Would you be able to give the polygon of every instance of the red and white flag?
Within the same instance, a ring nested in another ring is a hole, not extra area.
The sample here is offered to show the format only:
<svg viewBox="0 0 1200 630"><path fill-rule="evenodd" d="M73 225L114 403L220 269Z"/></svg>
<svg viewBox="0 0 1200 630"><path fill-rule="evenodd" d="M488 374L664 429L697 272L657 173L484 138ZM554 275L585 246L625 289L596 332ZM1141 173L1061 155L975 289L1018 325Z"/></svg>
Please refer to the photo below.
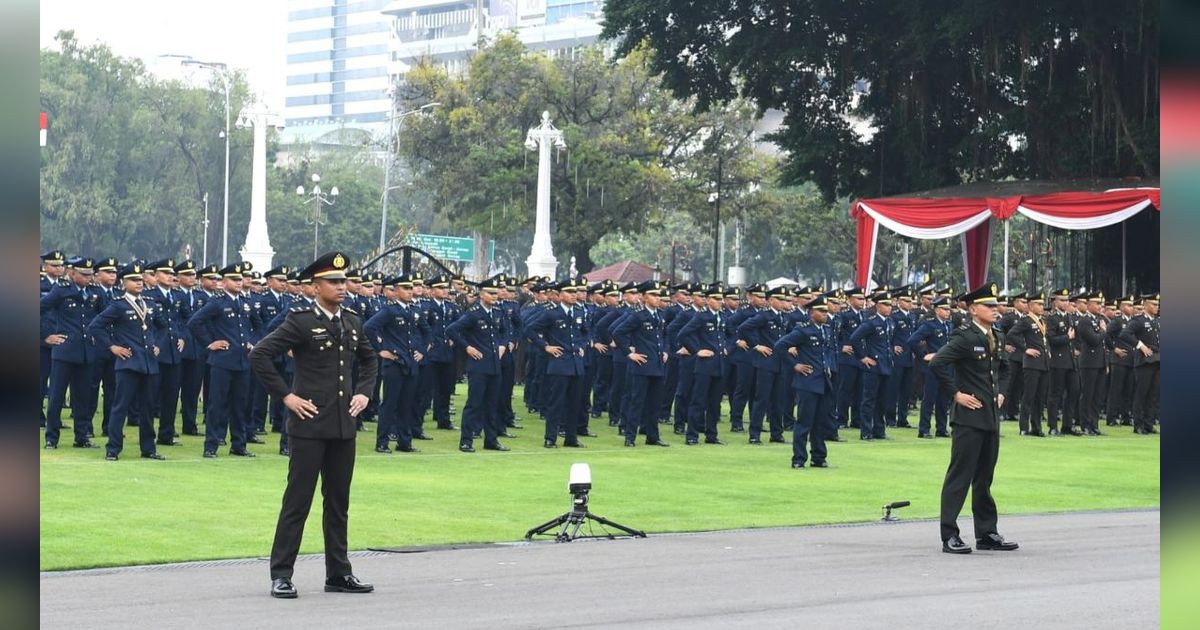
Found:
<svg viewBox="0 0 1200 630"><path fill-rule="evenodd" d="M48 120L46 112L40 112L40 146L45 147L47 143L47 134Z"/></svg>

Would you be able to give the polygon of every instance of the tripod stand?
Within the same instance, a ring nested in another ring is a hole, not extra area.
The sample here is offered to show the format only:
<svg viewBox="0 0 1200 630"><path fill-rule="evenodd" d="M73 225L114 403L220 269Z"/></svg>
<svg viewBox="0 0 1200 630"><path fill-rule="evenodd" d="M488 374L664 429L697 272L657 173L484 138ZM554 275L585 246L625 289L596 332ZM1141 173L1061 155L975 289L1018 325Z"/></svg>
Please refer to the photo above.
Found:
<svg viewBox="0 0 1200 630"><path fill-rule="evenodd" d="M547 533L561 526L561 530L555 535L555 542L569 542L580 537L579 532L585 522L592 521L621 531L633 537L646 538L646 533L630 528L589 512L587 508L588 499L587 492L574 494L572 510L528 531L525 536L525 540L532 540L533 536ZM605 537L612 539L616 537L610 533Z"/></svg>

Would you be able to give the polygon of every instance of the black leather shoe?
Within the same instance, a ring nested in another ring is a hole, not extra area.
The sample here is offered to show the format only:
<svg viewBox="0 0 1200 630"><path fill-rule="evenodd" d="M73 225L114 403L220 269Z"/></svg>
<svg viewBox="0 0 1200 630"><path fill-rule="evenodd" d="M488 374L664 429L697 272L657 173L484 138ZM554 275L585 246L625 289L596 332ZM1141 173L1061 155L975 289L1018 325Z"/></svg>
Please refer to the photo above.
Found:
<svg viewBox="0 0 1200 630"><path fill-rule="evenodd" d="M730 431L734 433L740 433L745 432L745 428L742 426L738 426L734 427L731 427Z"/></svg>
<svg viewBox="0 0 1200 630"><path fill-rule="evenodd" d="M497 437L501 437L511 439L515 439L519 437L514 434L505 431L498 434L497 433Z"/></svg>
<svg viewBox="0 0 1200 630"><path fill-rule="evenodd" d="M157 460L166 460L165 456L162 455L156 452L150 453L144 453L140 456L143 458Z"/></svg>
<svg viewBox="0 0 1200 630"><path fill-rule="evenodd" d="M718 438L714 439L707 439L707 437L704 441L705 444L720 445L726 444Z"/></svg>
<svg viewBox="0 0 1200 630"><path fill-rule="evenodd" d="M428 441L433 440L433 438L423 433L412 436L414 437L412 438L418 440L423 440Z"/></svg>
<svg viewBox="0 0 1200 630"><path fill-rule="evenodd" d="M296 589L289 578L276 578L272 580L271 593L271 597L282 598L297 598L298 594Z"/></svg>
<svg viewBox="0 0 1200 630"><path fill-rule="evenodd" d="M514 422L505 426L507 427L505 428L517 429L519 430L524 428L524 426L519 423Z"/></svg>
<svg viewBox="0 0 1200 630"><path fill-rule="evenodd" d="M698 440L694 439L687 439L685 443L685 444L690 446L693 445L697 445L699 444Z"/></svg>
<svg viewBox="0 0 1200 630"><path fill-rule="evenodd" d="M683 435L687 432L684 429L676 428L672 430L675 435Z"/></svg>
<svg viewBox="0 0 1200 630"><path fill-rule="evenodd" d="M933 435L926 433L919 433L917 437L920 439L933 439Z"/></svg>
<svg viewBox="0 0 1200 630"><path fill-rule="evenodd" d="M902 422L897 422L895 426L895 427L900 428L915 428L911 424L906 421Z"/></svg>
<svg viewBox="0 0 1200 630"><path fill-rule="evenodd" d="M491 450L495 451L506 452L511 450L510 448L498 442L493 444L485 444L483 448L486 450Z"/></svg>
<svg viewBox="0 0 1200 630"><path fill-rule="evenodd" d="M77 442L73 444L73 448L83 448L88 449L93 448L97 448L97 445L88 440L81 442Z"/></svg>
<svg viewBox="0 0 1200 630"><path fill-rule="evenodd" d="M944 431L940 431L935 434L937 438L938 437L943 438L947 438L951 437L951 433Z"/></svg>
<svg viewBox="0 0 1200 630"><path fill-rule="evenodd" d="M645 445L651 446L668 447L671 445L660 439L656 440L647 440Z"/></svg>
<svg viewBox="0 0 1200 630"><path fill-rule="evenodd" d="M544 448L557 448L557 443L553 440L544 440L544 445L543 443Z"/></svg>
<svg viewBox="0 0 1200 630"><path fill-rule="evenodd" d="M375 446L375 452L383 454L389 454L393 451L387 446Z"/></svg>
<svg viewBox="0 0 1200 630"><path fill-rule="evenodd" d="M169 446L178 446L182 443L178 440L173 438L169 440L156 440L156 445Z"/></svg>
<svg viewBox="0 0 1200 630"><path fill-rule="evenodd" d="M802 469L804 468L804 464L802 463L795 463L791 464L791 469Z"/></svg>
<svg viewBox="0 0 1200 630"><path fill-rule="evenodd" d="M367 583L363 583L359 579L352 575L349 575L337 578L328 578L325 583L324 592L364 593L371 593L374 589L374 585Z"/></svg>
<svg viewBox="0 0 1200 630"><path fill-rule="evenodd" d="M247 438L247 443L254 444L265 444L265 441L255 435L252 435Z"/></svg>
<svg viewBox="0 0 1200 630"><path fill-rule="evenodd" d="M250 458L255 457L255 454L246 450L234 450L230 449L230 454L235 456L246 457Z"/></svg>
<svg viewBox="0 0 1200 630"><path fill-rule="evenodd" d="M991 533L976 540L976 548L980 550L1009 551L1015 550L1019 548L1017 543L1005 540L1002 536L997 533Z"/></svg>
<svg viewBox="0 0 1200 630"><path fill-rule="evenodd" d="M943 547L942 551L945 553L958 554L968 554L972 552L972 550L969 546L965 544L959 536L955 535L950 538L950 539L943 541Z"/></svg>
<svg viewBox="0 0 1200 630"><path fill-rule="evenodd" d="M253 433L255 435L266 435L267 431L264 429L255 429Z"/></svg>
<svg viewBox="0 0 1200 630"><path fill-rule="evenodd" d="M57 449L57 444L51 443L47 443L43 446L45 450L53 450Z"/></svg>
<svg viewBox="0 0 1200 630"><path fill-rule="evenodd" d="M754 445L762 445L763 443L760 438L750 438L748 441L749 444Z"/></svg>
<svg viewBox="0 0 1200 630"><path fill-rule="evenodd" d="M221 446L226 446L227 444L227 440L225 439L221 439L218 441L218 445Z"/></svg>
<svg viewBox="0 0 1200 630"><path fill-rule="evenodd" d="M279 455L284 456L290 456L290 449L286 448L280 448L279 451Z"/></svg>
<svg viewBox="0 0 1200 630"><path fill-rule="evenodd" d="M570 448L585 448L585 445L577 441L567 442L564 441L563 446Z"/></svg>
<svg viewBox="0 0 1200 630"><path fill-rule="evenodd" d="M216 458L218 454L214 451L204 451L203 453L203 457L206 458Z"/></svg>
<svg viewBox="0 0 1200 630"><path fill-rule="evenodd" d="M627 447L634 447L637 445L636 444L635 440L631 439L625 439L624 442L624 446Z"/></svg>
<svg viewBox="0 0 1200 630"><path fill-rule="evenodd" d="M420 450L410 445L398 445L395 450L396 452L415 453L421 452Z"/></svg>
<svg viewBox="0 0 1200 630"><path fill-rule="evenodd" d="M576 436L579 437L597 437L597 434L594 433L589 431L584 431L580 432L577 432Z"/></svg>
<svg viewBox="0 0 1200 630"><path fill-rule="evenodd" d="M809 464L810 467L815 468L828 468L828 463L824 461L814 461Z"/></svg>
<svg viewBox="0 0 1200 630"><path fill-rule="evenodd" d="M185 430L184 432L183 430L183 435L194 436L199 436L202 434L198 431L189 431Z"/></svg>
<svg viewBox="0 0 1200 630"><path fill-rule="evenodd" d="M456 426L452 424L446 424L444 425L438 425L437 428L439 430L446 430L451 431L458 430Z"/></svg>
<svg viewBox="0 0 1200 630"><path fill-rule="evenodd" d="M118 461L118 456L113 454L106 454L105 459L107 461Z"/></svg>
<svg viewBox="0 0 1200 630"><path fill-rule="evenodd" d="M459 448L460 452L469 453L474 453L475 451L472 445L466 444L460 444Z"/></svg>
<svg viewBox="0 0 1200 630"><path fill-rule="evenodd" d="M785 444L787 443L785 438L781 437L771 437L769 440L770 443L778 443Z"/></svg>

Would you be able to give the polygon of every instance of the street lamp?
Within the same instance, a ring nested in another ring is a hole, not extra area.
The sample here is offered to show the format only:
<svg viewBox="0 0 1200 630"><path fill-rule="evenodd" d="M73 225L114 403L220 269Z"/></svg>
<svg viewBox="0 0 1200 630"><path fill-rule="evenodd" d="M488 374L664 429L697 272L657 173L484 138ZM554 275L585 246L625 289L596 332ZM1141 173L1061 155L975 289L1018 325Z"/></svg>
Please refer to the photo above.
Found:
<svg viewBox="0 0 1200 630"><path fill-rule="evenodd" d="M181 65L189 65L204 68L212 71L220 78L223 89L225 104L225 126L218 136L224 140L224 186L222 248L222 266L227 265L228 253L229 177L230 161L230 87L227 64L220 62L210 62L197 60L189 56L182 56Z"/></svg>
<svg viewBox="0 0 1200 630"><path fill-rule="evenodd" d="M388 191L391 190L390 183L390 174L393 168L396 127L397 121L415 113L441 105L441 102L431 102L414 109L396 114L393 103L393 111L389 119L389 130L385 170L384 191L382 197L382 203L381 224L379 242L379 250L383 251L386 239L386 229L388 209ZM394 90L389 91L394 95Z"/></svg>
<svg viewBox="0 0 1200 630"><path fill-rule="evenodd" d="M203 219L202 223L203 229L203 235L202 266L207 266L208 231L209 226L208 209L208 192L203 193Z"/></svg>
<svg viewBox="0 0 1200 630"><path fill-rule="evenodd" d="M309 196L313 203L313 215L305 221L314 226L314 247L313 260L317 258L319 252L318 248L319 242L319 228L325 221L322 215L322 205L334 205L339 192L335 185L326 194L321 188L319 175L315 173L310 176L313 184L311 191L306 191L303 185L297 186L296 191L297 196Z"/></svg>

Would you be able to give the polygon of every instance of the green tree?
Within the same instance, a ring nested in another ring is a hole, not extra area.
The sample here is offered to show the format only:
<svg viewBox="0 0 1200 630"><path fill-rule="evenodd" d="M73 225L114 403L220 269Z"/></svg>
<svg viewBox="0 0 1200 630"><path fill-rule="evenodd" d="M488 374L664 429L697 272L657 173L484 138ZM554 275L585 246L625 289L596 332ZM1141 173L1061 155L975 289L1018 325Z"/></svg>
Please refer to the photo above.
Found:
<svg viewBox="0 0 1200 630"><path fill-rule="evenodd" d="M1158 2L1117 0L1083 3L1066 0L866 0L855 2L736 0L611 0L605 4L605 35L616 38L619 54L637 54L646 43L655 50L650 66L680 98L695 98L702 109L742 96L764 109L777 108L785 112L784 125L773 138L787 153L783 171L786 183L815 182L825 197L888 195L988 179L1153 176L1158 172Z"/></svg>

